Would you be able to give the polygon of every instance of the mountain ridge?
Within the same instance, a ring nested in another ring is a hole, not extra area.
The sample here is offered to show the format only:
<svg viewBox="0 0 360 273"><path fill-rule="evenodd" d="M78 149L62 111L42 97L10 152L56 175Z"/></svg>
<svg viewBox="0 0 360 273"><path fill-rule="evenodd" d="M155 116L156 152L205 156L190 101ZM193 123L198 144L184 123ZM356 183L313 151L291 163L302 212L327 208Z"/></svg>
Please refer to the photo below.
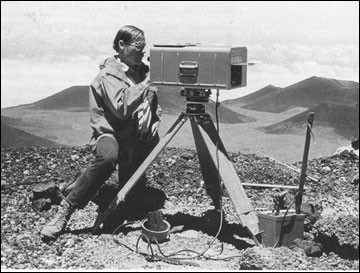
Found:
<svg viewBox="0 0 360 273"><path fill-rule="evenodd" d="M221 124L225 120L227 124L221 125L221 136L224 142L231 150L246 149L254 151L262 146L264 150L289 160L296 156L289 156L285 146L293 143L295 137L297 143L302 143L302 131L306 122L306 111L315 111L315 131L320 132L326 138L318 145L316 153L320 155L325 151L327 155L334 149L338 148L346 139L350 139L352 134L356 134L359 127L356 123L356 115L359 111L358 92L358 83L316 77L312 77L291 86L292 90L297 86L313 86L324 82L333 86L333 90L343 90L340 92L350 94L351 101L348 106L342 101L334 100L330 102L326 100L311 104L311 107L296 107L296 100L284 101L271 101L267 106L274 107L276 111L267 112L262 109L254 111L242 107L248 103L270 100L272 96L276 97L284 93L284 88L268 85L258 91L241 98L234 99L233 104L221 102L218 111ZM88 142L91 136L91 130L89 124L88 102L89 86L73 86L54 95L34 103L2 109L2 115L14 118L7 125L50 140L55 140L64 145L81 145ZM185 98L180 96L180 88L159 86L159 98L163 111L163 116L160 128L161 137L172 124L180 113L185 111ZM190 126L184 126L184 130L180 130L179 134L174 139L172 143L182 147L193 147L193 139L187 136L192 134ZM207 109L215 122L215 103L211 100L207 105ZM329 147L326 139L337 139ZM72 100L76 101L77 94L80 99L80 103L67 103ZM302 116L291 118L302 112ZM322 107L316 108L320 103L324 103ZM328 99L337 98L330 95ZM280 112L289 108L290 111ZM314 91L307 94L313 95Z"/></svg>
<svg viewBox="0 0 360 273"><path fill-rule="evenodd" d="M46 98L32 103L15 106L3 109L14 109L18 108L40 110L59 110L77 112L89 112L89 86L72 86ZM159 86L159 103L161 106L163 113L174 115L179 115L180 113L185 111L185 98L180 96L180 87L169 87ZM233 124L235 123L254 122L256 119L239 114L221 105L218 110L219 114L219 121L223 123ZM215 105L211 100L207 105L207 110L211 117L214 119L216 115L215 112Z"/></svg>
<svg viewBox="0 0 360 273"><path fill-rule="evenodd" d="M314 107L285 120L278 123L273 124L264 128L266 133L274 134L278 134L291 133L297 129L306 126L305 122L310 112L315 112L314 121L314 126L319 126L330 127L334 128L336 133L345 137L349 139L359 135L359 108L350 107L350 106L334 104L324 103L320 103Z"/></svg>
<svg viewBox="0 0 360 273"><path fill-rule="evenodd" d="M237 105L250 110L278 113L288 110L294 107L303 107L310 108L322 103L334 103L356 107L359 102L359 82L339 80L314 76L288 86L284 88L276 87L269 85L246 96L233 100L227 100L223 102L226 105L230 105L234 107Z"/></svg>

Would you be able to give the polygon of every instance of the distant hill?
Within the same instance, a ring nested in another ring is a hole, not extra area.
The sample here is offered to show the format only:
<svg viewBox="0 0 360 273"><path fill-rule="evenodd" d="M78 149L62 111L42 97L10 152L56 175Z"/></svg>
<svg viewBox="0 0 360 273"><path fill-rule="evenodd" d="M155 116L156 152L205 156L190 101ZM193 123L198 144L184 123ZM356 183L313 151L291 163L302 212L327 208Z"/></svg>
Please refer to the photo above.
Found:
<svg viewBox="0 0 360 273"><path fill-rule="evenodd" d="M5 122L7 118L2 116L1 119L1 148L22 147L34 147L38 146L43 147L63 147L65 146L41 137L36 136L19 129L12 127Z"/></svg>
<svg viewBox="0 0 360 273"><path fill-rule="evenodd" d="M355 136L359 136L359 106L355 107L343 105L325 103L321 103L321 104L281 122L268 126L264 128L266 133L277 134L292 133L296 131L300 128L306 127L308 114L311 112L315 112L314 121L314 129L317 126L331 127L334 128L336 133L350 139Z"/></svg>
<svg viewBox="0 0 360 273"><path fill-rule="evenodd" d="M251 110L277 113L281 113L294 107L300 107L311 108L316 106L321 103L345 105L352 107L356 107L359 102L359 82L337 80L314 76L284 88L275 87L270 85L248 95L238 99L224 101L224 105L234 105L238 104L240 107Z"/></svg>
<svg viewBox="0 0 360 273"><path fill-rule="evenodd" d="M315 112L315 126L320 125L334 129L336 133L347 138L351 138L359 133L359 83L357 82L332 79L314 76L284 88L277 87L269 85L257 91L246 96L235 99L221 102L226 106L236 111L241 108L252 110L265 112L280 113L298 107L308 108L308 110L283 121L263 128L266 133L277 134L293 133L306 126L307 114L310 112Z"/></svg>
<svg viewBox="0 0 360 273"><path fill-rule="evenodd" d="M321 130L326 139L339 141L353 137L359 130L359 90L358 83L328 79L316 77L315 76L285 88L281 88L269 85L253 93L238 99L227 101L222 101L218 110L220 122L228 124L222 128L222 136L226 141L226 145L235 149L243 148L246 142L249 149L258 149L258 140L263 141L264 149L270 149L272 153L286 156L287 152L279 152L283 147L284 143L288 143L289 139L299 138L299 130L303 131L306 121L306 116L309 111L315 111L314 126L322 126ZM89 141L91 133L88 110L89 93L88 86L73 86L45 99L30 104L2 109L2 115L13 119L7 123L2 120L2 143L11 143L5 145L23 145L25 136L29 138L27 146L38 145L43 146L59 145L51 140L67 145L81 145ZM185 98L180 96L179 87L167 87L159 86L159 97L163 112L162 129L165 133L181 112L185 111ZM184 126L184 130L172 141L178 145L193 145L192 139L188 142L187 134L191 134L191 128ZM215 122L215 103L211 100L207 105L207 109ZM318 152L328 151L333 148L327 143L320 147ZM238 109L251 105L257 112L244 109L238 113ZM32 140L35 135L43 137L47 142L42 139L40 143ZM282 134L274 137L270 134ZM24 132L31 133L24 136Z"/></svg>
<svg viewBox="0 0 360 273"><path fill-rule="evenodd" d="M20 107L28 109L30 108L36 110L61 110L70 111L89 112L89 86L73 86L41 100L30 104L22 105ZM185 98L180 96L180 89L177 87L167 87L159 86L159 104L161 105L163 113L174 115L178 115L185 110ZM236 123L243 123L256 121L255 119L241 115L221 105L218 110L219 121L223 123L227 123L231 124ZM215 118L215 103L210 102L207 106L207 110L214 120Z"/></svg>
<svg viewBox="0 0 360 273"><path fill-rule="evenodd" d="M235 105L241 106L259 101L264 100L269 97L279 92L281 92L282 88L271 85L267 85L259 90L242 97L234 99L221 101L223 102L221 103L226 106L237 106Z"/></svg>
<svg viewBox="0 0 360 273"><path fill-rule="evenodd" d="M88 111L89 99L89 86L73 86L46 98L30 104L22 105L28 108L47 110L60 110L69 109L75 111Z"/></svg>

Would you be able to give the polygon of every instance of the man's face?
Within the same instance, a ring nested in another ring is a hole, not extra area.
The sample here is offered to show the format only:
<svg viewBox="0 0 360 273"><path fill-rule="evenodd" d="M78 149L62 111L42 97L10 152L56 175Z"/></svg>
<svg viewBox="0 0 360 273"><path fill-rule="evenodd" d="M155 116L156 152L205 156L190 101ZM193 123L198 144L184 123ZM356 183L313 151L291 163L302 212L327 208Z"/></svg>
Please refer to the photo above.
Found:
<svg viewBox="0 0 360 273"><path fill-rule="evenodd" d="M140 65L144 56L145 52L144 49L146 45L145 40L143 39L131 43L129 44L124 44L123 48L121 49L122 51L122 61L128 65L129 66Z"/></svg>

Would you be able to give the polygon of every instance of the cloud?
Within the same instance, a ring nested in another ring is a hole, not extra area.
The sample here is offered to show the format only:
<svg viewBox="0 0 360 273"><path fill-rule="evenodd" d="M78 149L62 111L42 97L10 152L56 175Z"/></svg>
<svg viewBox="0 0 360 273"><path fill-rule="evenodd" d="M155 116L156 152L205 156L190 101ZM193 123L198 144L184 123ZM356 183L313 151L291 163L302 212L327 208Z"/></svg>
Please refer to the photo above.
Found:
<svg viewBox="0 0 360 273"><path fill-rule="evenodd" d="M54 58L60 55L68 56L79 54L87 54L93 57L103 53L111 51L111 43L117 30L124 24L134 24L144 29L150 42L162 43L172 41L176 42L233 43L243 45L261 43L266 45L277 43L281 41L296 43L302 42L316 44L342 41L344 43L358 43L359 39L358 14L358 4L343 2L311 2L305 3L293 1L288 3L270 2L232 1L210 2L184 1L140 2L136 1L108 2L86 2L74 1L68 2L54 1L32 2L5 1L1 9L2 24L1 28L1 58L15 58L22 53L26 58L35 59L43 55L53 54ZM149 16L138 16L145 13Z"/></svg>
<svg viewBox="0 0 360 273"><path fill-rule="evenodd" d="M278 43L271 46L257 44L248 46L249 62L255 61L257 65L248 67L248 74L247 87L231 90L224 90L220 92L220 100L242 96L258 90L269 84L281 87L285 87L310 77L315 76L347 80L359 81L359 54L355 45L344 46L318 45L284 44ZM85 55L74 55L57 57L51 54L41 56L37 61L29 60L19 54L17 60L7 59L2 60L1 67L2 107L32 102L49 96L73 85L88 85L98 72L98 63L110 54L105 53L92 57Z"/></svg>
<svg viewBox="0 0 360 273"><path fill-rule="evenodd" d="M325 77L332 77L342 79L359 80L359 56L358 45L316 45L294 44L285 44L275 43L277 44L266 46L259 44L248 47L250 63L253 60L258 60L261 62L255 68L255 72L258 69L265 72L266 70L268 75L277 74L279 79L283 75L289 75L293 74L303 78L315 75ZM280 81L274 79L274 81Z"/></svg>
<svg viewBox="0 0 360 273"><path fill-rule="evenodd" d="M238 89L222 91L219 98L223 100L246 95L262 88L269 84L280 87L285 87L313 76L316 76L341 80L347 80L359 82L359 56L358 45L316 45L294 44L276 43L272 45L256 44L248 46L248 62L256 62L255 66L248 67L248 74L247 87Z"/></svg>
<svg viewBox="0 0 360 273"><path fill-rule="evenodd" d="M258 63L248 69L248 86L238 90L221 92L222 97L239 96L255 91L269 84L284 87L311 76L316 76L359 81L359 15L358 2L306 2L282 2L220 1L208 2L186 1L142 2L134 1L108 2L52 1L34 2L2 1L1 6L1 74L2 97L11 100L15 96L17 101L24 103L43 98L75 84L88 84L97 73L98 64L102 58L113 54L112 41L119 27L125 24L132 24L144 29L148 44L167 42L200 42L204 44L230 44L248 47L249 61Z"/></svg>
<svg viewBox="0 0 360 273"><path fill-rule="evenodd" d="M6 107L34 102L54 94L74 85L89 85L96 75L98 71L98 65L100 61L95 61L90 59L86 56L80 56L76 58L72 57L63 62L48 62L46 59L35 62L27 60L12 60L6 59L1 61L1 108Z"/></svg>

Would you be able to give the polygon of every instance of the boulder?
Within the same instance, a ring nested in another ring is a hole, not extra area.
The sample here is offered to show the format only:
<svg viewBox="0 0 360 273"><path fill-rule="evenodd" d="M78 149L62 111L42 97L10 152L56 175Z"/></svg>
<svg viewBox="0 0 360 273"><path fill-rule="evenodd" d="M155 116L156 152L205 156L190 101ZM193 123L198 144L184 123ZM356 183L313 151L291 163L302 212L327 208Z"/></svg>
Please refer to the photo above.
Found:
<svg viewBox="0 0 360 273"><path fill-rule="evenodd" d="M348 153L353 154L357 156L359 156L359 150L354 149L351 145L347 146L343 146L338 148L334 154L335 155L340 155L344 153Z"/></svg>
<svg viewBox="0 0 360 273"><path fill-rule="evenodd" d="M306 215L305 219L304 220L304 230L307 231L312 229L312 227L319 218L320 220L321 215L320 214L313 204L309 203L310 202L306 202L301 204L301 213Z"/></svg>
<svg viewBox="0 0 360 273"><path fill-rule="evenodd" d="M321 217L326 218L335 218L337 214L336 210L335 210L331 208L326 208L322 211L321 216Z"/></svg>
<svg viewBox="0 0 360 273"><path fill-rule="evenodd" d="M300 248L304 250L305 254L310 257L320 257L323 253L323 246L319 243L317 243L313 241L302 240L298 238L293 241L293 244Z"/></svg>
<svg viewBox="0 0 360 273"><path fill-rule="evenodd" d="M32 208L37 212L47 210L51 208L51 205L59 205L63 197L58 186L53 182L49 182L47 183L40 183L35 185L32 190L32 194L30 195L29 199L32 203Z"/></svg>

